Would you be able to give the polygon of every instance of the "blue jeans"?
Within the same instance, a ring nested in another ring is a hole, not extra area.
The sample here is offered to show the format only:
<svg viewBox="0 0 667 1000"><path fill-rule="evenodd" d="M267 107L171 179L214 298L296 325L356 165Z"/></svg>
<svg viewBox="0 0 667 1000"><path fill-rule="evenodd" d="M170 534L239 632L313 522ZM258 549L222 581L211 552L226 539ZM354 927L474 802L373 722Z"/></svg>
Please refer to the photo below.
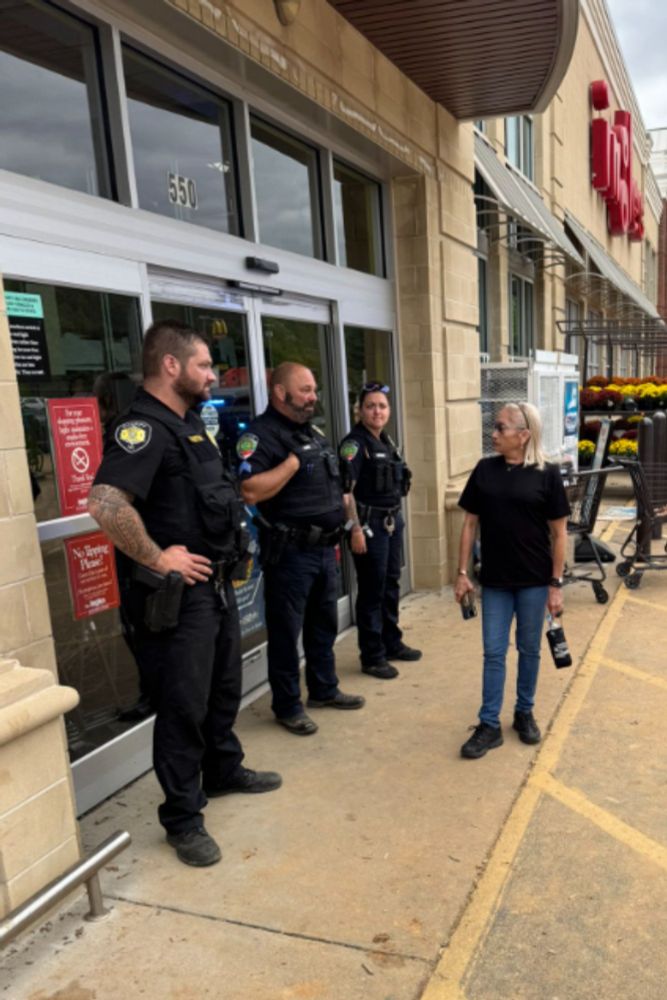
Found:
<svg viewBox="0 0 667 1000"><path fill-rule="evenodd" d="M548 590L546 586L519 588L482 588L482 624L484 655L483 678L483 700L479 715L480 721L497 728L500 724L499 717L503 699L506 670L506 659L512 620L516 615L516 643L518 651L517 697L515 711L528 712L533 709L540 659L540 647Z"/></svg>

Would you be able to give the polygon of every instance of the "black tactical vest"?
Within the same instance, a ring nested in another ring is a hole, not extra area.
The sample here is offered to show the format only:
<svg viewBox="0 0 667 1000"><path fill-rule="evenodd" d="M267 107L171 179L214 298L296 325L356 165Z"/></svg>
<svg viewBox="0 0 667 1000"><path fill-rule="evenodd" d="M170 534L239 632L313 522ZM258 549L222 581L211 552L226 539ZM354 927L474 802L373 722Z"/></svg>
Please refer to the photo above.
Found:
<svg viewBox="0 0 667 1000"><path fill-rule="evenodd" d="M388 508L400 505L402 495L406 496L409 488L410 473L397 448L389 436L383 432L379 439L358 424L352 430L345 440L353 440L360 446L363 456L361 468L354 491L355 498L363 504Z"/></svg>
<svg viewBox="0 0 667 1000"><path fill-rule="evenodd" d="M308 424L292 429L287 426L278 426L272 419L270 432L278 438L284 452L276 456L276 465L299 445L308 444L313 447L307 461L275 497L258 505L263 516L273 524L280 522L292 525L329 523L332 513L342 510L342 493L338 458L328 441Z"/></svg>
<svg viewBox="0 0 667 1000"><path fill-rule="evenodd" d="M156 409L137 399L128 412L129 416L137 414L152 421L159 421L175 438L184 461L184 475L174 475L170 480L170 512L166 517L163 509L158 519L149 504L138 505L148 533L162 548L174 544L183 544L189 549L225 562L237 562L248 548L249 535L245 527L245 508L240 497L236 480L225 468L219 451L209 438L202 422L184 422L174 413L172 418L168 411L156 413ZM202 543L206 551L202 552Z"/></svg>

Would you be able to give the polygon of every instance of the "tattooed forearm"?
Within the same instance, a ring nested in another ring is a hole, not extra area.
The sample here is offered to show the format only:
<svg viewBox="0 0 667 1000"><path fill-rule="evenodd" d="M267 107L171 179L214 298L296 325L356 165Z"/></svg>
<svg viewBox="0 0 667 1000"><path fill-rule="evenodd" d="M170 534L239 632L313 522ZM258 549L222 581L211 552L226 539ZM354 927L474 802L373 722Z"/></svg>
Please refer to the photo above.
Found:
<svg viewBox="0 0 667 1000"><path fill-rule="evenodd" d="M352 520L355 526L360 523L355 498L351 491L343 496L343 501L346 518L347 521Z"/></svg>
<svg viewBox="0 0 667 1000"><path fill-rule="evenodd" d="M132 504L132 495L115 487L101 484L92 487L88 500L88 511L108 535L118 549L137 562L150 567L155 565L162 551L158 545L149 537L142 519Z"/></svg>

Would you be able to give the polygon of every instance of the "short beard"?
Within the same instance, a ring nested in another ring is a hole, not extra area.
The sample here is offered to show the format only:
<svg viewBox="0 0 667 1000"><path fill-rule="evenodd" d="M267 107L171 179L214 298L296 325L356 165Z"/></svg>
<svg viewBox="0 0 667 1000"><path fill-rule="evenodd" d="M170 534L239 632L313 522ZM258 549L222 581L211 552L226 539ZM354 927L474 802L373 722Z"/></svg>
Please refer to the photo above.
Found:
<svg viewBox="0 0 667 1000"><path fill-rule="evenodd" d="M173 390L187 405L190 408L209 399L209 393L200 391L187 376L181 375L173 382Z"/></svg>
<svg viewBox="0 0 667 1000"><path fill-rule="evenodd" d="M302 423L306 423L314 413L316 407L312 404L304 404L300 406L294 403L293 398L290 392L286 390L285 397L285 404L291 411L294 416L295 422Z"/></svg>

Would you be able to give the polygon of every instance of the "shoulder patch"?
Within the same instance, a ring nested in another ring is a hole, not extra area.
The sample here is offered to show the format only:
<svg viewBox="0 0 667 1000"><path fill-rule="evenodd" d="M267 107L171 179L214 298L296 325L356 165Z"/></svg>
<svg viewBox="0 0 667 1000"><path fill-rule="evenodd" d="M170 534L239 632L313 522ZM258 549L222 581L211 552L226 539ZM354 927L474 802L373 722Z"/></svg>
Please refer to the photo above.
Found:
<svg viewBox="0 0 667 1000"><path fill-rule="evenodd" d="M341 446L339 452L341 458L346 461L351 462L355 459L359 451L359 444L355 441L350 439L344 442Z"/></svg>
<svg viewBox="0 0 667 1000"><path fill-rule="evenodd" d="M256 450L259 444L259 439L255 434L249 433L244 433L239 438L236 445L236 451L239 458L244 461L252 455Z"/></svg>
<svg viewBox="0 0 667 1000"><path fill-rule="evenodd" d="M131 454L139 451L145 448L149 443L152 437L153 430L151 425L145 421L137 420L124 422L117 427L114 436L117 443L122 449Z"/></svg>

